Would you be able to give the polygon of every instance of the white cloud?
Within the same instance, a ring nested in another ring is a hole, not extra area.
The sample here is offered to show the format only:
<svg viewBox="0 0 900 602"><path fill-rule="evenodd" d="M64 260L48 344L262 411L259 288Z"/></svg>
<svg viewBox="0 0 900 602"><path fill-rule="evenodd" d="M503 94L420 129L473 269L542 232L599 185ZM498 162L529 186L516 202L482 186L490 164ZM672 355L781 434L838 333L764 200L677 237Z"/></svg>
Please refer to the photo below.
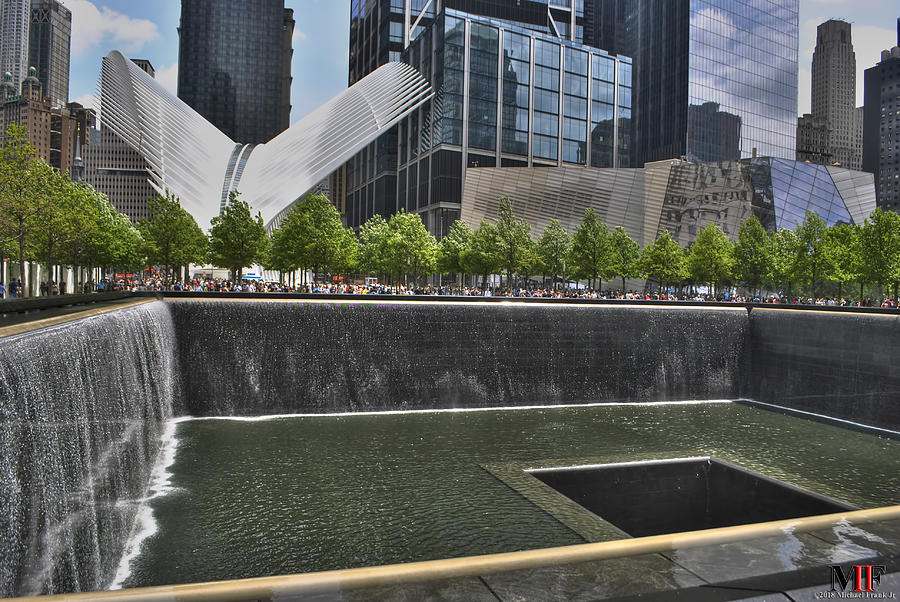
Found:
<svg viewBox="0 0 900 602"><path fill-rule="evenodd" d="M176 62L168 66L162 66L156 70L155 75L156 80L166 89L172 93L177 95L178 71L178 63Z"/></svg>
<svg viewBox="0 0 900 602"><path fill-rule="evenodd" d="M158 39L160 35L157 25L150 20L133 18L104 6L98 7L90 0L65 0L65 4L72 11L72 32L71 47L73 55L78 56L84 54L91 48L102 44L109 45L126 53L138 52L148 43Z"/></svg>
<svg viewBox="0 0 900 602"><path fill-rule="evenodd" d="M99 99L92 94L85 94L81 96L72 100L72 102L78 103L87 108L95 109L95 111L99 109Z"/></svg>
<svg viewBox="0 0 900 602"><path fill-rule="evenodd" d="M307 34L299 29L295 28L292 39L293 42L304 42L307 38Z"/></svg>

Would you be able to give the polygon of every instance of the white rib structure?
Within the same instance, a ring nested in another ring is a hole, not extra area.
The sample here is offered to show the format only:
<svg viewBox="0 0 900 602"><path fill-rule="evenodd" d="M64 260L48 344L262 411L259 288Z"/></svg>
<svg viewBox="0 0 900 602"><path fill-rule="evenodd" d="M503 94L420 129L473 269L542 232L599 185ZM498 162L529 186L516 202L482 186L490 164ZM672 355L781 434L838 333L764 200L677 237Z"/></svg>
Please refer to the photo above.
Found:
<svg viewBox="0 0 900 602"><path fill-rule="evenodd" d="M101 120L145 158L152 170L148 178L158 191L170 190L180 198L183 205L204 228L220 212L231 190L239 190L255 212L259 210L268 228L274 227L301 196L433 95L430 85L413 67L402 63L387 63L313 112L267 143L253 146L235 143L117 50L104 57L100 80Z"/></svg>

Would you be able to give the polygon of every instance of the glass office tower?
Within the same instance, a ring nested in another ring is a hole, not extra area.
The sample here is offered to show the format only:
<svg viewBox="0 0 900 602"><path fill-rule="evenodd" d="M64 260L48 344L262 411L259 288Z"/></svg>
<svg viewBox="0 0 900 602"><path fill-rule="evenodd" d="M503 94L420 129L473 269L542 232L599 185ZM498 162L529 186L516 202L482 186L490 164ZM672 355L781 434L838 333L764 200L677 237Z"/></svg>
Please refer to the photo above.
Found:
<svg viewBox="0 0 900 602"><path fill-rule="evenodd" d="M265 143L289 127L291 106L290 100L293 21L293 10L285 9L283 0L183 0L181 9L178 86L178 97L237 143Z"/></svg>
<svg viewBox="0 0 900 602"><path fill-rule="evenodd" d="M576 165L599 167L626 167L630 165L631 60L578 43L583 33L583 3L564 0L516 3L510 0L474 1L444 2L440 13L430 9L411 33L409 45L398 57L417 68L432 84L436 97L348 163L347 224L356 228L376 213L387 216L402 210L419 213L430 231L441 237L458 217L465 175L468 168L498 166L514 167ZM392 48L403 47L404 2L386 2L384 7L355 0L351 12L351 80L364 74L375 61L394 58ZM380 44L371 44L362 33L372 34L380 30L391 32ZM455 9L452 4L478 13ZM379 58L376 47L387 53Z"/></svg>
<svg viewBox="0 0 900 602"><path fill-rule="evenodd" d="M610 9L625 32L624 52L634 58L635 119L634 147L636 167L650 161L682 157L697 161L731 160L756 156L767 156L792 159L796 151L798 28L798 0L747 2L727 0L635 0L624 4L624 14ZM588 0L615 6L618 0Z"/></svg>

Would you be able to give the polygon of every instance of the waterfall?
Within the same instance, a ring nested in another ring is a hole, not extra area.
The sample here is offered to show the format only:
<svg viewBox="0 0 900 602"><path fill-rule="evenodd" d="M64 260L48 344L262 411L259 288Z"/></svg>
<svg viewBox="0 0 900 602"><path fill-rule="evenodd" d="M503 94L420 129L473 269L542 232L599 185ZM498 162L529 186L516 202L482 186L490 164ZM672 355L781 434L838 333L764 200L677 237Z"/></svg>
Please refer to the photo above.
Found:
<svg viewBox="0 0 900 602"><path fill-rule="evenodd" d="M169 300L178 336L179 362L185 372L185 411L193 416L264 415L287 413L487 407L613 401L648 401L737 398L749 316L744 308L650 307L382 301L286 302L251 300Z"/></svg>
<svg viewBox="0 0 900 602"><path fill-rule="evenodd" d="M100 590L108 586L114 575L157 454L165 422L171 418L176 394L175 332L168 308L162 302L154 302L0 340L0 535L0 597Z"/></svg>

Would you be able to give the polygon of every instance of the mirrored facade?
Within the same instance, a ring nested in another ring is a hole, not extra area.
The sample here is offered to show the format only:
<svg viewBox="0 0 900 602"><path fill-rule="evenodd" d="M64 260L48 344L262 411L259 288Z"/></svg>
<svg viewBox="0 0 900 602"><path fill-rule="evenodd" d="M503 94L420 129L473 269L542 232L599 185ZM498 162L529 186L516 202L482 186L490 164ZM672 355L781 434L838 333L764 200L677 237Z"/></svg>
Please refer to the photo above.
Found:
<svg viewBox="0 0 900 602"><path fill-rule="evenodd" d="M477 227L482 219L495 220L499 217L499 198L509 197L516 216L528 221L536 235L540 235L551 219L559 219L570 233L575 231L587 208L592 208L610 228L622 225L641 246L649 244L665 229L683 248L694 242L700 230L709 223L716 223L732 240L736 240L741 223L754 214L769 232L782 228L795 229L809 211L816 213L830 226L841 223L862 223L875 208L874 177L868 173L775 158L764 158L698 163L676 160L653 162L640 169L579 169L575 166L523 169L472 169L468 171L461 215L470 226Z"/></svg>
<svg viewBox="0 0 900 602"><path fill-rule="evenodd" d="M631 132L631 60L561 38L548 31L548 7L544 4L544 25L485 17L446 7L412 42L400 57L431 81L436 97L404 120L397 129L395 147L389 134L382 149L372 148L361 153L348 167L347 224L357 228L375 213L388 216L397 211L419 212L430 231L442 237L457 218L468 168L577 165L595 167L630 166ZM573 8L580 16L581 2ZM509 2L494 2L496 8Z"/></svg>
<svg viewBox="0 0 900 602"><path fill-rule="evenodd" d="M798 0L749 2L729 0L635 0L620 8L626 12L618 18L625 30L624 51L635 59L635 164L680 157L698 161L733 160L758 156L767 156L794 159L796 147L798 28ZM599 1L614 4L613 0Z"/></svg>

